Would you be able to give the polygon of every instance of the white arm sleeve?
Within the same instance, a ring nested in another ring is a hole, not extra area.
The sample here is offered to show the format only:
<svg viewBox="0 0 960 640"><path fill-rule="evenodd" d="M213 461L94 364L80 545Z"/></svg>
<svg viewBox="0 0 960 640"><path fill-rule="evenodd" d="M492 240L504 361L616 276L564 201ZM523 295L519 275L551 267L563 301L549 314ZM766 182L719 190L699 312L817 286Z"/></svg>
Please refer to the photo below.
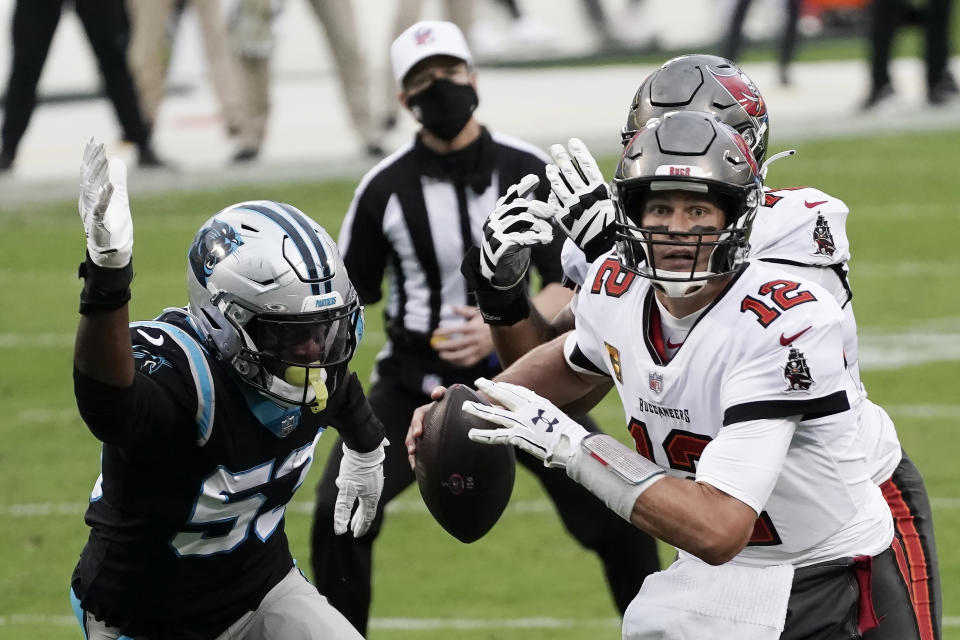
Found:
<svg viewBox="0 0 960 640"><path fill-rule="evenodd" d="M723 427L716 438L705 447L697 466L696 481L706 483L743 502L760 514L780 476L789 446L800 419L800 415L786 418L752 420L733 424Z"/></svg>

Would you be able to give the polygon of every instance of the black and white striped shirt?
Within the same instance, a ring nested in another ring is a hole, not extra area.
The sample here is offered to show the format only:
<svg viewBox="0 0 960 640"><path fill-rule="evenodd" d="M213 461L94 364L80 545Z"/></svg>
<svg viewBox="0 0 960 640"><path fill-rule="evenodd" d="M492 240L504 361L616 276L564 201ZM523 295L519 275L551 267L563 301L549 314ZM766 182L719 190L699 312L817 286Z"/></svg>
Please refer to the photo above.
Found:
<svg viewBox="0 0 960 640"><path fill-rule="evenodd" d="M441 155L429 150L418 138L378 163L360 182L341 229L338 243L350 277L364 305L381 300L381 283L388 273L389 289L385 311L388 333L395 341L398 336L411 334L428 339L433 329L465 322L451 307L468 304L465 282L460 272L461 259L470 245L479 244L483 223L507 188L531 172L542 178L536 196L545 199L549 187L543 173L547 155L530 144L483 129L480 139L462 151ZM545 284L561 280L560 251L564 234L558 232L554 244L534 250L532 261Z"/></svg>

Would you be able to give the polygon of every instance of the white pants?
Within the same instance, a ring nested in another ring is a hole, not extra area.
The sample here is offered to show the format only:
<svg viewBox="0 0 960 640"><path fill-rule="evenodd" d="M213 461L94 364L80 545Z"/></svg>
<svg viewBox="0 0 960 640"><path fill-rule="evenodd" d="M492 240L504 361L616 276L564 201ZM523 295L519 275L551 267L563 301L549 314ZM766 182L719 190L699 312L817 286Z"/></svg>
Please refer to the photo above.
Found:
<svg viewBox="0 0 960 640"><path fill-rule="evenodd" d="M711 566L694 558L682 556L667 569L650 575L645 580L640 591L628 607L623 617L622 640L709 640L720 639L753 640L777 640L782 633L793 577L793 566L782 565L759 568L730 565Z"/></svg>
<svg viewBox="0 0 960 640"><path fill-rule="evenodd" d="M284 579L268 592L256 610L246 613L219 636L216 640L362 640L362 636L351 625L303 576L295 567ZM118 640L125 637L118 630L95 620L92 614L84 612L86 640Z"/></svg>

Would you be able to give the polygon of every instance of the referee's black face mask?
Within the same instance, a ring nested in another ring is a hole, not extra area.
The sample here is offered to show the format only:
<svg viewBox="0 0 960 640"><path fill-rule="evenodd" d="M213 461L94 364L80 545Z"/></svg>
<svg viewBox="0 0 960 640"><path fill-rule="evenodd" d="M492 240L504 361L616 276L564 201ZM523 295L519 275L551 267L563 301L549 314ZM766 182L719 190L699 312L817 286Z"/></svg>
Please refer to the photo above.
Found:
<svg viewBox="0 0 960 640"><path fill-rule="evenodd" d="M407 103L413 115L425 128L438 137L447 141L453 140L464 128L478 105L478 96L472 84L460 84L444 78L437 78L427 88L409 97Z"/></svg>

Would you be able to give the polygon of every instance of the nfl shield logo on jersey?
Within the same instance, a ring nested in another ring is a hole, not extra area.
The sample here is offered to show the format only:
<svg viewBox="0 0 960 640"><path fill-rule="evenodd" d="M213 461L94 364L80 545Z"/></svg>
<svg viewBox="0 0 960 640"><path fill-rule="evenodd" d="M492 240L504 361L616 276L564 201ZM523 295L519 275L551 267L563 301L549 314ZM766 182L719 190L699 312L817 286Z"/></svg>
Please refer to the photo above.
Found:
<svg viewBox="0 0 960 640"><path fill-rule="evenodd" d="M279 427L279 434L281 438L290 434L296 427L299 421L299 415L295 413L285 416L281 421Z"/></svg>
<svg viewBox="0 0 960 640"><path fill-rule="evenodd" d="M663 389L663 375L659 373L653 372L649 372L649 388L656 393L660 393Z"/></svg>

